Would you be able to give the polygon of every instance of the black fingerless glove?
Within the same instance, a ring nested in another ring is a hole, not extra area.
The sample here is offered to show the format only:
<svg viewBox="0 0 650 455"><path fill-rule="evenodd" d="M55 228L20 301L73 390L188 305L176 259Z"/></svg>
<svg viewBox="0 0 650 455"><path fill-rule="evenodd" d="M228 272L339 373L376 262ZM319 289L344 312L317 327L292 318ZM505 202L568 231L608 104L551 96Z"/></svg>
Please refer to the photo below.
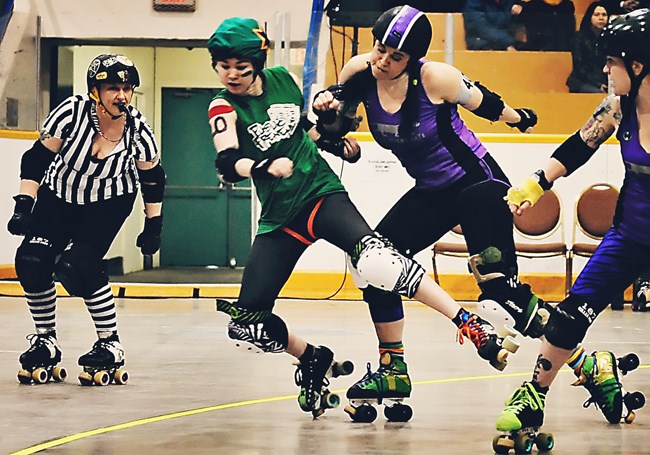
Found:
<svg viewBox="0 0 650 455"><path fill-rule="evenodd" d="M520 121L515 123L511 122L506 122L507 125L511 127L516 128L521 132L526 132L527 129L536 125L538 119L536 113L532 109L526 108L518 108L514 110L521 116Z"/></svg>
<svg viewBox="0 0 650 455"><path fill-rule="evenodd" d="M137 237L136 246L140 248L143 255L153 255L159 250L161 243L162 219L162 215L150 218L145 218L144 228L141 234Z"/></svg>
<svg viewBox="0 0 650 455"><path fill-rule="evenodd" d="M10 233L14 235L25 235L31 230L32 214L32 210L35 202L34 198L28 195L20 194L13 197L15 204L14 212L8 223L7 228Z"/></svg>
<svg viewBox="0 0 650 455"><path fill-rule="evenodd" d="M355 155L347 159L344 155L345 142L342 138L338 138L321 135L321 137L315 142L318 148L339 157L348 162L352 163L356 163L360 159L361 155L361 150Z"/></svg>

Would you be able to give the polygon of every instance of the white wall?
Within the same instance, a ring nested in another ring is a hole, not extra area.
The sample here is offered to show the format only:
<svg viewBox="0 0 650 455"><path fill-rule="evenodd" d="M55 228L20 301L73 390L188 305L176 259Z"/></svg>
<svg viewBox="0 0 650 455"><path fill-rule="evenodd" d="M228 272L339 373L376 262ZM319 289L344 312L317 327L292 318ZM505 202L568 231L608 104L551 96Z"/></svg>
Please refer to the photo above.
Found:
<svg viewBox="0 0 650 455"><path fill-rule="evenodd" d="M340 175L352 199L372 226L376 225L387 210L413 183L394 156L373 142L362 142L362 159L358 163L341 165L341 160L325 155L334 170ZM574 202L580 191L590 184L597 182L611 183L620 188L623 176L623 169L617 145L605 144L590 162L569 178L560 179L555 185L563 203L565 224L565 239L570 243ZM498 143L486 142L487 147L513 181L518 182L545 163L557 144L549 143ZM0 211L0 223L4 224L11 214L11 197L17 189L19 158L30 142L22 140L0 139L0 178ZM311 271L338 271L344 269L344 256L339 250L320 240L301 259L296 270ZM141 227L141 209L135 208L136 214L130 218L136 221L132 228L119 236L110 252L117 251L126 257L131 256L141 258L134 244L134 240ZM547 261L520 260L521 272L540 272L559 273L563 271L560 261L551 259ZM0 264L11 264L18 239L10 235L3 227L0 231ZM465 261L451 258L442 258L439 264L442 273L461 273L467 270ZM430 271L431 259L430 250L425 250L415 257ZM548 140L541 136L540 141ZM404 223L411 222L407 218ZM577 270L581 263L577 262Z"/></svg>

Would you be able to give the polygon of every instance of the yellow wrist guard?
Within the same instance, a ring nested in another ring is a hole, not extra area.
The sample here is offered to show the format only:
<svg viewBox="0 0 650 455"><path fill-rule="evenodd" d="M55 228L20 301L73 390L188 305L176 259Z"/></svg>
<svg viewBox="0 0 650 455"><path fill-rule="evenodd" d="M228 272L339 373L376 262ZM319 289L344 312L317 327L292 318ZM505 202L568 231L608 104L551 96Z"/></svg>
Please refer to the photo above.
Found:
<svg viewBox="0 0 650 455"><path fill-rule="evenodd" d="M509 188L505 198L508 202L518 206L520 206L526 201L533 205L539 200L544 193L543 189L535 178L531 177L527 177L519 186Z"/></svg>

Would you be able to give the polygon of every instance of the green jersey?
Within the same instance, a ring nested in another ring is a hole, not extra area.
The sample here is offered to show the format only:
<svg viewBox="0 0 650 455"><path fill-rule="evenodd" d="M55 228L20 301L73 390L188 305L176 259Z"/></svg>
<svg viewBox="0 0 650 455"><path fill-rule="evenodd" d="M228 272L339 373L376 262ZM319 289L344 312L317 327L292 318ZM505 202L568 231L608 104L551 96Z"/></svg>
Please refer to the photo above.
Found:
<svg viewBox="0 0 650 455"><path fill-rule="evenodd" d="M244 157L256 160L267 158L271 159L286 157L293 161L293 174L288 178L274 178L258 179L254 181L261 207L258 234L267 233L287 225L309 201L327 194L345 191L340 180L320 154L316 145L308 136L301 126L301 109L303 97L299 88L287 70L281 67L263 69L263 93L259 96L243 96L233 95L224 89L215 96L230 102L237 114L237 132L240 150Z"/></svg>

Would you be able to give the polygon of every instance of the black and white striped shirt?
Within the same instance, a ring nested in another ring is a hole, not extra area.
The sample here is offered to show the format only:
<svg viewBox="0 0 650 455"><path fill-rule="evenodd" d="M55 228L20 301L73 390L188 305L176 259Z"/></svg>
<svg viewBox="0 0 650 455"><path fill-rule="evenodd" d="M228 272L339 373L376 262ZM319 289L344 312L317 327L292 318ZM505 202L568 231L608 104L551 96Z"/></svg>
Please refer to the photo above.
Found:
<svg viewBox="0 0 650 455"><path fill-rule="evenodd" d="M56 195L67 202L81 205L135 192L139 187L135 161L152 161L158 156L158 147L152 130L140 112L132 106L127 107L134 122L127 121L125 133L111 154L103 159L92 158L92 140L98 132L93 119L95 112L95 102L86 95L75 95L66 99L49 114L43 126L42 137L54 137L64 140L60 150L46 173L45 182Z"/></svg>

